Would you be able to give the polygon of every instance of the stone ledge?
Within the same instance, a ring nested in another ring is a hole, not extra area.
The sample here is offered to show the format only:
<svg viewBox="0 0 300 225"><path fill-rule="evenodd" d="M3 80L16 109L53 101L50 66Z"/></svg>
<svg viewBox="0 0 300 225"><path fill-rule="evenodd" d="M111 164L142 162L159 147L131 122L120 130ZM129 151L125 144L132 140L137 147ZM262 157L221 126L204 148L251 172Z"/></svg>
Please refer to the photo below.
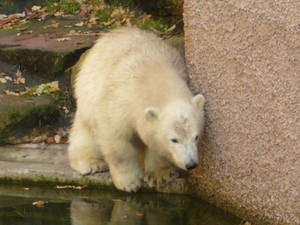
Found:
<svg viewBox="0 0 300 225"><path fill-rule="evenodd" d="M84 185L96 187L103 187L112 188L113 186L109 172L96 174L87 176L82 176L78 173L69 167L67 156L67 145L50 145L48 146L36 144L23 144L25 145L9 146L4 146L0 147L0 180L4 181L20 183L25 181L29 183L48 183L63 184ZM144 184L142 190L151 190L168 193L187 193L188 190L185 179L179 178L162 188L151 188L146 184Z"/></svg>

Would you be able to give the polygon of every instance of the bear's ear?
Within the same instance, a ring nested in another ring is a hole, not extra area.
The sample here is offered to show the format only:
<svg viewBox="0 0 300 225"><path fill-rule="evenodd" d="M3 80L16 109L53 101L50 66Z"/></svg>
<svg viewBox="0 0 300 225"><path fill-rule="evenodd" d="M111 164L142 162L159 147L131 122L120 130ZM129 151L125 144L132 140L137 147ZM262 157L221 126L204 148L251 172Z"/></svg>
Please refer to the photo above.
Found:
<svg viewBox="0 0 300 225"><path fill-rule="evenodd" d="M158 118L159 114L159 109L152 107L150 107L146 109L145 112L145 116L146 120L150 121L154 121L153 120Z"/></svg>
<svg viewBox="0 0 300 225"><path fill-rule="evenodd" d="M199 94L195 96L194 96L192 100L192 103L196 106L201 110L202 110L205 102L205 99L203 95Z"/></svg>

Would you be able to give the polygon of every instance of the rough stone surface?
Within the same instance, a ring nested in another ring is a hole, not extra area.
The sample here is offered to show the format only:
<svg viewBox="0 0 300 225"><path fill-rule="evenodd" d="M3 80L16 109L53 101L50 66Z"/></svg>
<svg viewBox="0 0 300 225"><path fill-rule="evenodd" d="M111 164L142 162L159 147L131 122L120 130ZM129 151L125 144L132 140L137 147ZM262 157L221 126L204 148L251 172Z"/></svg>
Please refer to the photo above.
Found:
<svg viewBox="0 0 300 225"><path fill-rule="evenodd" d="M211 202L236 214L259 224L300 224L300 203L299 199L300 175L299 153L300 147L300 31L299 27L300 15L300 1L271 0L263 1L250 1L186 0L184 10L186 59L188 63L191 81L191 86L195 92L202 92L206 97L207 124L204 140L200 147L200 166L192 175L190 181L194 186L195 192Z"/></svg>
<svg viewBox="0 0 300 225"><path fill-rule="evenodd" d="M41 127L45 125L49 125L53 123L58 119L59 113L55 102L52 97L48 96L28 97L20 96L0 95L0 145L7 143L10 137L24 135L24 132L31 128L37 127Z"/></svg>
<svg viewBox="0 0 300 225"><path fill-rule="evenodd" d="M66 19L50 18L42 23L37 23L31 22L20 26L19 28L10 30L0 30L0 60L13 64L21 65L22 68L30 72L53 80L63 73L66 69L75 64L82 53L92 45L97 36L94 32L98 32L100 28L96 29L78 28L73 28L74 23L79 22L77 17ZM20 32L21 29L32 32L29 34ZM56 24L58 27L54 29L53 24Z"/></svg>

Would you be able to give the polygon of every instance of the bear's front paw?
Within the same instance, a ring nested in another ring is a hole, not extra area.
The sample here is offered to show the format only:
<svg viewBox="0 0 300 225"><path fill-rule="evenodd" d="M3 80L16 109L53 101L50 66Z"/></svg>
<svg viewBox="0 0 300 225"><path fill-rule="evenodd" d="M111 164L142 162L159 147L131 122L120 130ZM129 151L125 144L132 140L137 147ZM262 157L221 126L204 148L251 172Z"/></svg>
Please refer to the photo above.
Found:
<svg viewBox="0 0 300 225"><path fill-rule="evenodd" d="M102 160L79 160L71 162L71 166L74 170L78 171L81 175L88 175L100 172L105 172L109 170L108 165Z"/></svg>
<svg viewBox="0 0 300 225"><path fill-rule="evenodd" d="M135 171L137 172L129 173L122 173L115 176L113 176L113 180L116 187L120 190L122 190L128 192L135 192L141 188L143 179L143 173L140 171Z"/></svg>
<svg viewBox="0 0 300 225"><path fill-rule="evenodd" d="M148 172L145 176L144 180L147 184L148 182L149 187L154 187L161 188L165 186L167 184L173 182L176 178L180 177L180 174L178 170L174 169L169 169L171 170L167 170L158 172Z"/></svg>

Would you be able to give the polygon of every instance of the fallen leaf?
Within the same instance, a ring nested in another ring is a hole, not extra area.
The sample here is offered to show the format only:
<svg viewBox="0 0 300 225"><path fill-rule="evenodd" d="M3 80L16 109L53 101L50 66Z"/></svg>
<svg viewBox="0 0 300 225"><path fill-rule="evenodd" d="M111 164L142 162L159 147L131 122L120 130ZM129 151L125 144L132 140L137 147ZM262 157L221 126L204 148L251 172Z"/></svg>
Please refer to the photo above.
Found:
<svg viewBox="0 0 300 225"><path fill-rule="evenodd" d="M40 11L41 10L41 6L34 5L31 9L33 10L31 11Z"/></svg>
<svg viewBox="0 0 300 225"><path fill-rule="evenodd" d="M58 28L59 27L59 23L52 23L54 24L47 25L46 28Z"/></svg>
<svg viewBox="0 0 300 225"><path fill-rule="evenodd" d="M58 17L64 15L64 12L60 11L59 11L55 13L54 16Z"/></svg>
<svg viewBox="0 0 300 225"><path fill-rule="evenodd" d="M4 90L5 94L9 95L18 96L21 94L19 93L8 90Z"/></svg>
<svg viewBox="0 0 300 225"><path fill-rule="evenodd" d="M5 14L0 14L0 20L7 19L7 15Z"/></svg>
<svg viewBox="0 0 300 225"><path fill-rule="evenodd" d="M7 80L4 78L0 78L0 83L7 83Z"/></svg>
<svg viewBox="0 0 300 225"><path fill-rule="evenodd" d="M87 16L87 11L81 9L78 13L78 16L84 17Z"/></svg>
<svg viewBox="0 0 300 225"><path fill-rule="evenodd" d="M25 84L25 80L26 81L24 77L18 77L18 78L14 80L14 84L21 84L19 83L24 84Z"/></svg>
<svg viewBox="0 0 300 225"><path fill-rule="evenodd" d="M36 202L33 202L32 205L33 205L40 208L44 207L44 205L48 202L45 202L41 200L40 200Z"/></svg>
<svg viewBox="0 0 300 225"><path fill-rule="evenodd" d="M136 211L136 216L143 216L144 214L142 212L138 211Z"/></svg>
<svg viewBox="0 0 300 225"><path fill-rule="evenodd" d="M171 32L172 31L176 28L176 24L175 24L166 30L168 31L166 32Z"/></svg>
<svg viewBox="0 0 300 225"><path fill-rule="evenodd" d="M46 141L47 141L48 144L52 144L56 141L55 140L53 136L49 136Z"/></svg>
<svg viewBox="0 0 300 225"><path fill-rule="evenodd" d="M90 197L86 196L80 196L80 198L84 199L88 199Z"/></svg>
<svg viewBox="0 0 300 225"><path fill-rule="evenodd" d="M8 76L6 76L5 79L9 81L12 81L12 78Z"/></svg>
<svg viewBox="0 0 300 225"><path fill-rule="evenodd" d="M91 17L89 20L90 23L95 23L96 25L96 21L99 19L95 17Z"/></svg>
<svg viewBox="0 0 300 225"><path fill-rule="evenodd" d="M22 72L20 68L20 65L19 68L18 68L16 73L14 74L18 77L22 77Z"/></svg>
<svg viewBox="0 0 300 225"><path fill-rule="evenodd" d="M12 81L12 78L8 76L4 76L3 78L0 78L0 83L7 83L7 81Z"/></svg>
<svg viewBox="0 0 300 225"><path fill-rule="evenodd" d="M81 27L84 25L84 22L81 22L74 24L74 26Z"/></svg>
<svg viewBox="0 0 300 225"><path fill-rule="evenodd" d="M105 22L101 23L105 26L109 26L115 22L115 19L112 19L112 20Z"/></svg>
<svg viewBox="0 0 300 225"><path fill-rule="evenodd" d="M81 45L87 43L85 42L87 41L84 40L76 42L77 45Z"/></svg>
<svg viewBox="0 0 300 225"><path fill-rule="evenodd" d="M119 199L112 199L112 201L117 202L121 202L123 200Z"/></svg>
<svg viewBox="0 0 300 225"><path fill-rule="evenodd" d="M7 76L9 75L3 72L0 72L0 76Z"/></svg>
<svg viewBox="0 0 300 225"><path fill-rule="evenodd" d="M60 137L62 136L56 135L55 134L54 139L56 144L59 144L60 143L62 138Z"/></svg>
<svg viewBox="0 0 300 225"><path fill-rule="evenodd" d="M33 12L34 11L30 8L26 7L24 7L24 9L27 14L27 15L31 15Z"/></svg>
<svg viewBox="0 0 300 225"><path fill-rule="evenodd" d="M57 184L56 189L70 189L81 190L87 187L85 186L79 186L67 185L61 186L58 185Z"/></svg>
<svg viewBox="0 0 300 225"><path fill-rule="evenodd" d="M60 38L54 39L59 42L69 41L72 39L68 37L63 37L65 38Z"/></svg>

